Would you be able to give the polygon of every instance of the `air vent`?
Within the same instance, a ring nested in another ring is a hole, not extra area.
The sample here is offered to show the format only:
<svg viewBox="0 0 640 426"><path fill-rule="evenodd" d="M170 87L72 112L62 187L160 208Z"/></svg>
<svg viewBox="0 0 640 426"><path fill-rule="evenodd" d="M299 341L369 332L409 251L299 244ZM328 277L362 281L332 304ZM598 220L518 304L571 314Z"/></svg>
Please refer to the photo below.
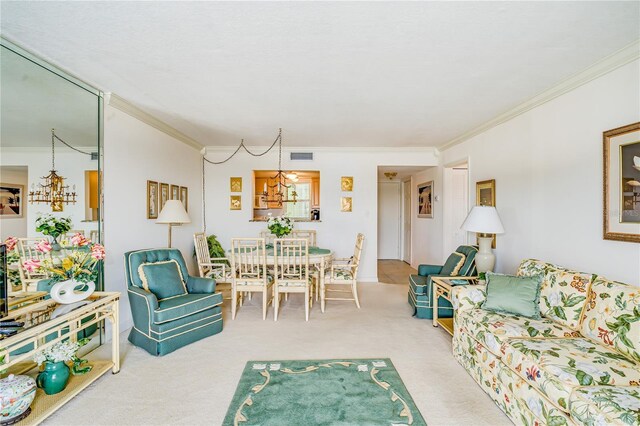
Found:
<svg viewBox="0 0 640 426"><path fill-rule="evenodd" d="M92 152L91 155L91 160L94 161L98 160L98 153L96 152Z"/></svg>
<svg viewBox="0 0 640 426"><path fill-rule="evenodd" d="M306 160L308 161L313 160L313 153L309 152L291 152L290 155L290 160Z"/></svg>

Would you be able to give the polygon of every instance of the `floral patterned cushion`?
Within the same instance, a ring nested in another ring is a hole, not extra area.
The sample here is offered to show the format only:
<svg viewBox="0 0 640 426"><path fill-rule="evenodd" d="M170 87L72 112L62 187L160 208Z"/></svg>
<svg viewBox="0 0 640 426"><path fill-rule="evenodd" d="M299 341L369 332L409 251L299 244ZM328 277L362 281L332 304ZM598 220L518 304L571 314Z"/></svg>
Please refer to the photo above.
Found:
<svg viewBox="0 0 640 426"><path fill-rule="evenodd" d="M331 271L329 270L327 275L336 280L352 280L353 278L353 274L351 270L345 269L336 268L333 272L333 276L331 276Z"/></svg>
<svg viewBox="0 0 640 426"><path fill-rule="evenodd" d="M206 275L207 278L213 278L213 279L226 282L230 282L232 279L232 274L229 267L223 268L216 267L216 268L210 270Z"/></svg>
<svg viewBox="0 0 640 426"><path fill-rule="evenodd" d="M518 268L517 272L517 276L527 276L542 275L546 274L548 270L563 270L565 269L552 264L535 259L526 259L521 262Z"/></svg>
<svg viewBox="0 0 640 426"><path fill-rule="evenodd" d="M551 318L563 325L575 330L579 330L581 316L586 302L587 296L592 279L592 275L586 274L581 274L569 271L549 270L545 276L542 285L540 297L540 310L542 315L546 317Z"/></svg>
<svg viewBox="0 0 640 426"><path fill-rule="evenodd" d="M560 337L579 336L578 333L556 323L552 320L544 318L539 320L487 311L480 309L459 312L456 321L466 332L488 348L494 354L501 355L501 345L510 338L521 337Z"/></svg>
<svg viewBox="0 0 640 426"><path fill-rule="evenodd" d="M582 335L607 346L614 348L621 353L634 360L640 362L640 288L627 285L607 280L603 278L596 278L592 284L590 296L586 306L581 329Z"/></svg>
<svg viewBox="0 0 640 426"><path fill-rule="evenodd" d="M479 309L486 299L486 285L465 285L463 286L454 286L451 291L451 302L456 312L474 309Z"/></svg>
<svg viewBox="0 0 640 426"><path fill-rule="evenodd" d="M568 412L569 397L574 389L581 386L604 385L640 385L640 365L626 358L617 352L583 338L530 339L511 339L502 346L503 357L501 359L529 383L536 388L560 409Z"/></svg>
<svg viewBox="0 0 640 426"><path fill-rule="evenodd" d="M636 425L640 424L640 387L636 386L596 386L576 389L571 396L570 403L570 410L572 418L577 422L586 425Z"/></svg>

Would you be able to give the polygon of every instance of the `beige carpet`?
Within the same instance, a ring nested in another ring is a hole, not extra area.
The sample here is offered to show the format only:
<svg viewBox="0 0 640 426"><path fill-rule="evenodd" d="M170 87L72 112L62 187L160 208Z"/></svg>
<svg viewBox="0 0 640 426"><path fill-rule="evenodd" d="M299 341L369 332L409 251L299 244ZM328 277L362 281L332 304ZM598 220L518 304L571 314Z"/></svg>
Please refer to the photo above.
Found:
<svg viewBox="0 0 640 426"><path fill-rule="evenodd" d="M261 321L260 297L255 295L253 301L241 308L235 321L229 319L229 309L225 310L225 327L222 333L198 342L161 358L156 358L129 344L123 332L121 341L122 367L120 374L104 376L48 419L46 425L219 425L223 419L247 360L269 359L360 358L387 357L391 359L428 424L432 426L443 425L510 425L509 421L451 355L451 340L444 330L433 328L431 321L413 319L406 298L406 285L364 284L360 286L362 310L358 310L351 302L328 302L325 314L314 304L309 322L305 323L300 296L294 295L283 306L279 320L274 323L270 308L268 320ZM108 345L99 349L108 356L110 349Z"/></svg>

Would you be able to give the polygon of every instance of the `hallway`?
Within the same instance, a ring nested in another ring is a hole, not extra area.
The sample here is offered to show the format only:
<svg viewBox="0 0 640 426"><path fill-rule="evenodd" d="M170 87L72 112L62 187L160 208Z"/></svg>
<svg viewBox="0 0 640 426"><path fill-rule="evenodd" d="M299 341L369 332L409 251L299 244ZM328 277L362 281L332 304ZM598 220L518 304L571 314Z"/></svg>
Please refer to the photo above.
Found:
<svg viewBox="0 0 640 426"><path fill-rule="evenodd" d="M408 284L409 274L417 274L417 271L408 264L399 260L378 260L378 280L380 283L395 284L399 284L404 285Z"/></svg>

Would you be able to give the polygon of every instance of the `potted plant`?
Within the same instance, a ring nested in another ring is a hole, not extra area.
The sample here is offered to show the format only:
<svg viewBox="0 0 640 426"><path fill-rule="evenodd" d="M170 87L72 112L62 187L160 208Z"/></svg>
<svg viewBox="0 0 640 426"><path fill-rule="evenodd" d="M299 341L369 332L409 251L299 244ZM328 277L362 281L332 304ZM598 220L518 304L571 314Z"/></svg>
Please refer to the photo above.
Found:
<svg viewBox="0 0 640 426"><path fill-rule="evenodd" d="M52 282L56 283L51 289L50 295L57 303L75 303L88 297L94 292L98 273L98 264L105 259L105 250L102 245L93 243L78 232L71 239L71 246L66 257L62 258L40 260L30 259L23 263L23 267L30 272L41 270L48 271ZM45 239L36 244L36 250L42 253L49 253L52 249L52 245ZM75 291L77 288L80 292Z"/></svg>
<svg viewBox="0 0 640 426"><path fill-rule="evenodd" d="M290 218L283 216L279 216L275 217L269 217L267 223L267 227L271 233L277 237L277 238L281 238L288 235L292 232L293 228L293 222Z"/></svg>
<svg viewBox="0 0 640 426"><path fill-rule="evenodd" d="M58 218L50 214L40 215L36 220L36 231L40 232L45 235L52 237L52 249L59 252L61 248L58 242L58 237L64 234L70 230L72 225L71 217L62 217Z"/></svg>
<svg viewBox="0 0 640 426"><path fill-rule="evenodd" d="M82 339L77 342L65 341L58 342L47 348L37 352L34 356L34 360L39 366L44 365L36 379L37 386L43 389L47 395L52 395L61 392L66 388L70 375L70 370L74 375L85 374L93 368L86 363L89 361L77 358L77 353L78 349L87 343L89 339ZM73 367L70 369L66 362L73 361Z"/></svg>

